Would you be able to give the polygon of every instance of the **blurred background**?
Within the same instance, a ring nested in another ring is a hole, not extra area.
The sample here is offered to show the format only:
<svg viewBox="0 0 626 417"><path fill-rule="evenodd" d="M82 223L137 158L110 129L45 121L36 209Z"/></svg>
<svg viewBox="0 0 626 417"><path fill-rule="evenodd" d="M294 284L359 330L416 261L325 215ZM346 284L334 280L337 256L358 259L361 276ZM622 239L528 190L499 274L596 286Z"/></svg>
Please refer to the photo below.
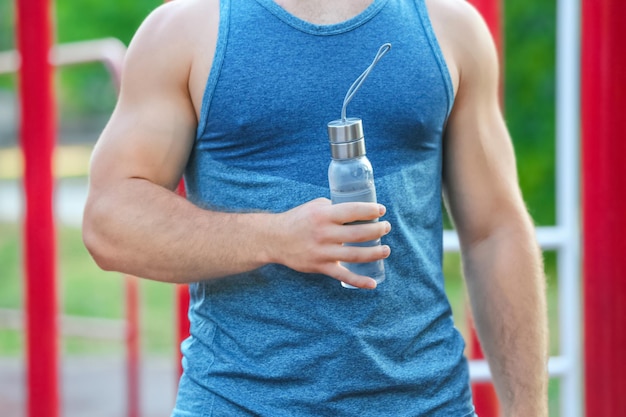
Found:
<svg viewBox="0 0 626 417"><path fill-rule="evenodd" d="M124 293L124 280L119 274L103 272L94 264L82 244L80 229L83 202L85 198L89 155L115 103L116 89L109 73L100 62L58 68L55 75L59 129L57 139L55 204L57 220L59 305L63 315L62 361L62 403L65 416L112 416L125 414L125 396ZM555 1L506 0L504 6L504 111L515 145L521 186L528 206L537 225L548 226L555 223L555 188L554 171L555 149ZM22 227L21 155L17 144L18 122L17 75L0 75L0 416L25 416L24 336L22 330L23 295ZM173 285L140 281L141 402L142 416L168 416L174 400L177 368L174 303L175 290ZM128 45L134 32L147 14L162 2L155 0L116 1L94 0L56 0L55 5L56 43L63 43L113 37ZM458 254L448 252L445 257L446 284L458 327L466 334L465 289L461 278ZM552 334L551 352L558 353L556 294L556 253L545 252ZM15 13L13 1L1 0L0 5L0 52L15 49ZM558 380L550 384L550 416L558 416ZM89 322L109 331L89 331Z"/></svg>

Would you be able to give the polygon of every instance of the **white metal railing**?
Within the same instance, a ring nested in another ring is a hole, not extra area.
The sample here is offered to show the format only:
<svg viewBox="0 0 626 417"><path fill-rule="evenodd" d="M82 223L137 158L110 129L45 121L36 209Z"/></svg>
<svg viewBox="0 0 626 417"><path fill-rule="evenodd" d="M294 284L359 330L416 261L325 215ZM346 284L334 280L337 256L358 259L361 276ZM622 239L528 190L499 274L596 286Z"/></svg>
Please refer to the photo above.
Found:
<svg viewBox="0 0 626 417"><path fill-rule="evenodd" d="M582 417L583 402L582 379L582 306L580 283L580 209L579 176L580 172L579 153L580 131L580 12L581 0L558 0L557 4L556 111L556 133L557 137L556 152L557 157L556 166L557 225L567 232L558 254L559 286L559 310L560 354L567 364L567 372L561 377L560 395L561 415L567 417Z"/></svg>
<svg viewBox="0 0 626 417"><path fill-rule="evenodd" d="M126 47L119 39L113 38L102 39L74 42L56 45L51 49L50 56L50 62L57 66L62 66L92 62L102 62L109 71L118 89L119 87L123 61L126 51ZM15 50L0 52L0 74L7 73L13 73L19 71L20 61L19 53Z"/></svg>
<svg viewBox="0 0 626 417"><path fill-rule="evenodd" d="M74 336L83 337L91 339L110 340L118 340L122 341L126 338L127 327L123 320L98 318L67 315L60 315L59 318L60 329L63 336ZM25 316L23 310L11 309L0 309L0 329L7 329L20 330L24 329Z"/></svg>

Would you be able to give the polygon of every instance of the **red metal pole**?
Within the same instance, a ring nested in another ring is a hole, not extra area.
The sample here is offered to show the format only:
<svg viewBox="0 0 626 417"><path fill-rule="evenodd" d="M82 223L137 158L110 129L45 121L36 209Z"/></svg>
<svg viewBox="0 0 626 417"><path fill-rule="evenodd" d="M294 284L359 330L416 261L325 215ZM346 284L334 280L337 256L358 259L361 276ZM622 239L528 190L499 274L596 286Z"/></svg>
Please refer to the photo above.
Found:
<svg viewBox="0 0 626 417"><path fill-rule="evenodd" d="M128 417L139 417L140 413L140 392L139 388L140 382L139 372L140 350L139 301L139 295L137 278L132 276L127 275L125 278L126 302L127 330L126 336L127 354L127 402L127 413Z"/></svg>
<svg viewBox="0 0 626 417"><path fill-rule="evenodd" d="M502 30L502 10L500 0L470 0L484 18L488 26L500 55L500 62L503 63ZM491 382L474 382L472 386L473 399L477 414L481 417L495 417L499 416L499 405L495 390ZM484 357L472 320L468 320L469 334L468 346L469 348L469 357L472 359L483 359ZM503 91L501 79L500 90Z"/></svg>
<svg viewBox="0 0 626 417"><path fill-rule="evenodd" d="M24 231L25 286L27 371L28 391L27 407L29 416L48 416L55 417L59 415L58 361L55 227L53 217L53 183L52 158L55 141L55 111L52 78L52 68L48 58L52 40L52 26L49 0L17 0L17 39L21 58L19 91L20 97L20 130L21 144L24 160L24 183L26 207Z"/></svg>
<svg viewBox="0 0 626 417"><path fill-rule="evenodd" d="M189 322L187 314L188 313L190 297L189 296L188 285L177 285L176 288L177 310L177 343L176 356L178 376L182 375L182 354L179 347L183 340L184 340L190 335L189 330Z"/></svg>
<svg viewBox="0 0 626 417"><path fill-rule="evenodd" d="M626 416L626 257L626 162L626 105L624 101L626 90L626 26L623 21L626 14L626 4L621 0L585 0L582 11L582 128L584 265L583 270L585 338L584 337L586 416Z"/></svg>

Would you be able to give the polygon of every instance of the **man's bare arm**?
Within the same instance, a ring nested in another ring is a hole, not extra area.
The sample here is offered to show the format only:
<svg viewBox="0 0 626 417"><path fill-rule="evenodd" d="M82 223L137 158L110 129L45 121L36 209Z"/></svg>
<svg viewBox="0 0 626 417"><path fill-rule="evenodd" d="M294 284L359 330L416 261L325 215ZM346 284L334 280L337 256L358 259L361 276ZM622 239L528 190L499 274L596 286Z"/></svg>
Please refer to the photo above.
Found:
<svg viewBox="0 0 626 417"><path fill-rule="evenodd" d="M251 270L269 263L280 263L302 272L321 273L360 287L375 287L375 281L352 273L340 266L339 261L366 262L389 256L389 247L364 248L344 247L341 242L374 240L388 232L390 227L386 221L356 226L344 226L348 221L378 219L384 212L384 208L375 204L358 203L333 206L325 199L315 200L284 213L256 213L238 214L217 212L200 209L174 193L180 179L194 141L199 104L190 93L190 74L203 72L194 66L194 44L209 37L208 45L216 45L218 2L197 2L193 0L180 0L162 6L150 15L135 36L127 54L119 102L96 147L91 162L89 195L85 211L83 233L85 243L97 263L104 269L114 270L160 281L187 282L220 277ZM203 54L211 54L202 43ZM204 28L202 33L196 33L194 28Z"/></svg>
<svg viewBox="0 0 626 417"><path fill-rule="evenodd" d="M463 1L444 1L447 16L456 24L445 29L451 34L446 36L458 73L458 91L454 107L447 126L444 147L444 186L447 203L461 241L463 265L477 330L492 372L497 392L506 417L547 416L547 332L543 269L540 251L534 237L533 225L523 202L518 184L514 154L509 135L500 112L498 96L498 58L488 30L476 11Z"/></svg>

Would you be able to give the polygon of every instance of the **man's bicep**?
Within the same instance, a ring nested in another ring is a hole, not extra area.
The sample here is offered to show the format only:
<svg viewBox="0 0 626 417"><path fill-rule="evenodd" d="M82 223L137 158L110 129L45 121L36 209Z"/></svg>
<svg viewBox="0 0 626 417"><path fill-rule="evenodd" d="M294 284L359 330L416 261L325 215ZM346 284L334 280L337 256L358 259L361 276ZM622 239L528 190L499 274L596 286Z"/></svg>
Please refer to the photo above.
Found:
<svg viewBox="0 0 626 417"><path fill-rule="evenodd" d="M462 75L454 107L449 118L444 139L444 157L443 176L446 201L462 243L466 244L479 241L489 236L497 228L519 217L525 211L518 187L515 158L511 140L499 107L499 83L498 60L494 45L482 20L474 18L470 24L473 48L463 44L459 55L460 71Z"/></svg>
<svg viewBox="0 0 626 417"><path fill-rule="evenodd" d="M99 139L92 156L90 171L92 185L102 185L130 178L141 178L170 189L175 188L181 176L189 154L193 140L193 126L182 125L173 120L171 116L164 116L151 110L143 112L132 109L126 111L121 106L112 117Z"/></svg>
<svg viewBox="0 0 626 417"><path fill-rule="evenodd" d="M491 120L483 121L484 126L468 130L462 133L449 131L446 140L444 154L444 187L447 206L462 242L468 243L483 240L497 227L510 220L523 207L517 182L515 159L509 136L504 123L499 116L494 115Z"/></svg>

